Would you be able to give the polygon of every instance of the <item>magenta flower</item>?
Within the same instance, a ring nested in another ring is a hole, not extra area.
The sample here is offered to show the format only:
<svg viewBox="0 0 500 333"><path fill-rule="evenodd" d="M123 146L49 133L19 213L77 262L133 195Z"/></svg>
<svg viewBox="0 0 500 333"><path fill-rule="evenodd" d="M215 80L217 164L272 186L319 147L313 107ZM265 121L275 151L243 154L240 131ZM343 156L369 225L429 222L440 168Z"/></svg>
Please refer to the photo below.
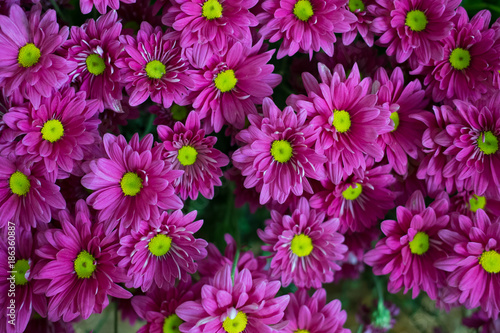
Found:
<svg viewBox="0 0 500 333"><path fill-rule="evenodd" d="M136 0L80 0L80 9L83 14L87 14L91 12L93 6L95 5L97 11L101 14L106 14L108 5L111 9L116 10L120 8L120 2L126 4L135 3Z"/></svg>
<svg viewBox="0 0 500 333"><path fill-rule="evenodd" d="M169 32L164 33L160 27L153 28L149 23L144 21L141 25L141 29L137 32L137 38L128 35L120 37L125 47L125 52L129 55L117 60L116 65L121 69L123 82L127 92L130 96L129 102L131 106L141 105L149 96L152 101L161 104L168 109L174 102L181 105L188 104L184 101L189 90L194 88L194 83L190 75L189 64L181 54L181 49L177 45L177 33Z"/></svg>
<svg viewBox="0 0 500 333"><path fill-rule="evenodd" d="M459 212L461 214L466 215L472 218L479 209L481 209L485 211L491 219L500 216L500 198L495 199L490 197L476 195L473 191L461 191L451 198L452 206L450 210Z"/></svg>
<svg viewBox="0 0 500 333"><path fill-rule="evenodd" d="M275 278L280 277L284 288L293 282L297 287L320 288L322 284L332 282L334 271L340 270L340 266L335 262L344 258L347 247L343 244L344 238L338 231L340 222L337 218L325 220L325 213L310 208L309 203L306 198L301 198L296 208L291 210L293 215L283 215L275 211L271 211L271 220L266 221L267 226L264 231L258 230L258 235L267 245L263 246L262 250L271 252L272 259L269 273Z"/></svg>
<svg viewBox="0 0 500 333"><path fill-rule="evenodd" d="M301 197L304 191L311 193L313 192L308 180L310 178L319 180L325 177L324 168L325 157L314 152L310 147L317 139L317 134L313 127L305 124L306 114L304 110L296 114L291 107L287 107L281 112L271 100L267 97L263 103L264 118L256 115L249 115L250 127L240 132L236 138L246 144L232 154L233 164L242 171L242 175L246 177L244 185L248 188L255 187L260 194L260 203L265 205L271 198L282 204L291 194Z"/></svg>
<svg viewBox="0 0 500 333"><path fill-rule="evenodd" d="M153 147L153 137L150 133L141 140L136 132L128 144L123 136L116 137L110 134L105 134L103 140L106 157L97 159L90 162L90 172L83 177L81 182L85 187L94 191L87 199L87 203L99 212L98 217L100 221L106 223L108 231L120 224L120 234L131 225L134 231L139 231L141 221L158 220L161 210L182 208L183 204L179 197L175 195L172 182L182 175L182 171L172 170L172 166L164 162L161 157L163 152L163 145L157 145Z"/></svg>
<svg viewBox="0 0 500 333"><path fill-rule="evenodd" d="M227 265L220 269L210 281L202 287L200 300L184 302L177 308L176 315L186 322L180 325L180 332L222 332L237 333L241 332L252 333L276 333L284 327L286 323L281 322L286 307L289 301L289 295L275 297L281 286L280 281L268 281L264 279L253 277L249 270L234 271L234 281L231 276L231 266Z"/></svg>
<svg viewBox="0 0 500 333"><path fill-rule="evenodd" d="M71 321L81 316L84 320L94 313L100 313L109 303L108 295L118 298L130 298L132 294L116 284L127 281L125 271L117 266L119 259L117 252L119 246L117 230L105 234L104 225L93 221L85 201L81 200L76 203L76 213L74 218L68 211L60 211L59 218L62 229L51 228L38 233L38 248L34 251L40 258L33 269L32 273L35 280L35 293L43 293L49 298L48 309L48 319L55 322L61 318L65 321Z"/></svg>
<svg viewBox="0 0 500 333"><path fill-rule="evenodd" d="M438 289L444 287L445 277L444 273L433 266L436 260L447 256L444 245L438 236L439 232L448 225L449 219L448 212L450 203L448 196L444 191L426 209L423 194L418 190L409 199L406 205L397 207L397 220L386 220L382 222L381 228L386 237L382 238L377 244L375 248L365 254L365 263L373 267L373 274L378 275L389 275L388 291L395 294L403 288L405 294L412 288L412 298L417 297L421 290L425 291L433 301L437 298Z"/></svg>
<svg viewBox="0 0 500 333"><path fill-rule="evenodd" d="M161 125L157 128L158 134L164 145L165 151L163 156L166 162L172 165L174 170L183 170L184 172L181 177L174 180L173 185L177 194L178 192L184 201L189 197L193 200L197 199L199 192L207 199L212 199L214 195L214 186L221 186L222 167L229 163L229 158L224 154L218 150L213 148L217 140L214 136L205 137L205 131L200 128L200 120L197 112L190 112L184 125L182 122L176 122L173 130L169 127Z"/></svg>
<svg viewBox="0 0 500 333"><path fill-rule="evenodd" d="M56 18L56 12L52 9L41 15L41 5L34 5L30 12L26 13L16 4L11 6L9 16L0 15L0 45L2 45L2 52L0 52L0 88L4 88L5 95L9 97L15 94L20 94L31 102L37 109L39 105L41 97L50 97L52 93L62 87L68 80L68 73L72 71L76 64L54 53L60 48L67 38L69 30L66 26L60 30Z"/></svg>
<svg viewBox="0 0 500 333"><path fill-rule="evenodd" d="M355 39L358 33L362 37L364 41L369 47L373 47L374 38L374 34L371 27L374 17L373 13L368 10L375 2L375 0L349 0L348 3L348 7L351 12L355 15L357 20L353 23L351 25L350 31L344 32L342 35L342 40L344 45L350 45Z"/></svg>

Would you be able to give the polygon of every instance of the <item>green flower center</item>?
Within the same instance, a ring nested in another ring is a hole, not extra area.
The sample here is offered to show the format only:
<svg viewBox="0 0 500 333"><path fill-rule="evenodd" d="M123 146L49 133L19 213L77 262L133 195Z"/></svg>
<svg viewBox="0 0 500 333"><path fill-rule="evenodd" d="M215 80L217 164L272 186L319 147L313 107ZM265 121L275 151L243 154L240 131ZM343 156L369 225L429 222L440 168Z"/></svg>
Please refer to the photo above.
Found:
<svg viewBox="0 0 500 333"><path fill-rule="evenodd" d="M106 66L103 59L97 54L90 54L86 59L87 70L92 74L97 76L101 74L105 71L106 67Z"/></svg>
<svg viewBox="0 0 500 333"><path fill-rule="evenodd" d="M421 255L427 252L429 248L429 237L426 233L422 232L418 232L414 237L415 238L411 241L409 243L411 253L419 255Z"/></svg>
<svg viewBox="0 0 500 333"><path fill-rule="evenodd" d="M451 53L449 59L449 61L453 68L457 69L458 70L462 70L468 68L470 64L471 58L470 52L467 50L460 48L455 48Z"/></svg>
<svg viewBox="0 0 500 333"><path fill-rule="evenodd" d="M365 6L362 0L349 0L349 1L348 5L351 12L355 12L357 10L361 11L359 12L365 11Z"/></svg>
<svg viewBox="0 0 500 333"><path fill-rule="evenodd" d="M244 331L247 325L247 315L243 312L239 311L234 319L231 319L228 317L225 319L222 326L227 333L240 333Z"/></svg>
<svg viewBox="0 0 500 333"><path fill-rule="evenodd" d="M276 140L272 142L270 153L277 162L284 163L288 162L291 158L293 154L293 150L290 143L288 141L284 140Z"/></svg>
<svg viewBox="0 0 500 333"><path fill-rule="evenodd" d="M408 12L406 18L405 25L409 27L412 31L417 32L423 31L426 27L428 23L427 17L426 17L425 13L419 10L413 10Z"/></svg>
<svg viewBox="0 0 500 333"><path fill-rule="evenodd" d="M484 132L478 137L477 142L479 149L486 155L494 154L498 151L499 147L498 142L498 138L490 131L486 131L488 132Z"/></svg>
<svg viewBox="0 0 500 333"><path fill-rule="evenodd" d="M358 198L362 192L362 185L358 183L354 183L355 187L353 188L351 184L347 189L342 192L342 196L347 200L354 200Z"/></svg>
<svg viewBox="0 0 500 333"><path fill-rule="evenodd" d="M60 120L54 119L53 119L46 121L41 130L42 136L42 138L52 143L57 142L64 134L64 128Z"/></svg>
<svg viewBox="0 0 500 333"><path fill-rule="evenodd" d="M9 181L9 186L11 190L13 193L19 195L17 196L22 196L26 195L29 191L31 186L30 181L26 175L19 171L16 171L10 176Z"/></svg>
<svg viewBox="0 0 500 333"><path fill-rule="evenodd" d="M78 278L90 278L95 270L96 268L95 258L90 254L87 251L83 250L78 255L75 261L74 262L74 268Z"/></svg>
<svg viewBox="0 0 500 333"><path fill-rule="evenodd" d="M38 62L41 55L40 49L36 47L33 43L27 43L26 45L20 48L18 56L18 64L23 67L27 68L32 66L36 64Z"/></svg>
<svg viewBox="0 0 500 333"><path fill-rule="evenodd" d="M179 327L183 322L177 315L173 314L168 317L166 317L164 322L163 329L163 333L180 333Z"/></svg>
<svg viewBox="0 0 500 333"><path fill-rule="evenodd" d="M141 190L143 186L142 183L143 182L141 178L135 173L131 172L126 172L120 181L120 185L124 195L129 196L134 196L138 194Z"/></svg>
<svg viewBox="0 0 500 333"><path fill-rule="evenodd" d="M342 133L343 133L349 130L351 126L351 120L350 115L347 111L343 110L334 110L333 115L334 113L334 117L332 125L334 126L337 132Z"/></svg>
<svg viewBox="0 0 500 333"><path fill-rule="evenodd" d="M220 91L224 93L225 92L231 91L236 85L238 81L233 70L229 69L221 72L217 75L214 81L216 88L220 90Z"/></svg>
<svg viewBox="0 0 500 333"><path fill-rule="evenodd" d="M196 162L198 153L196 149L190 146L183 146L178 152L177 158L179 161L183 166L188 166L193 164Z"/></svg>
<svg viewBox="0 0 500 333"><path fill-rule="evenodd" d="M312 251L314 247L312 243L312 239L308 236L304 234L299 234L294 236L291 243L291 249L293 253L299 257L301 257L308 256Z"/></svg>
<svg viewBox="0 0 500 333"><path fill-rule="evenodd" d="M300 0L296 2L296 3L293 10L294 15L300 20L306 22L314 13L311 2L308 0Z"/></svg>
<svg viewBox="0 0 500 333"><path fill-rule="evenodd" d="M145 68L147 76L152 79L161 79L166 72L166 68L164 64L161 62L157 60L152 60L146 64L146 68Z"/></svg>
<svg viewBox="0 0 500 333"><path fill-rule="evenodd" d="M206 1L205 1L202 7L202 16L209 20L210 20L222 17L222 11L223 9L221 4L216 0L208 0Z"/></svg>
<svg viewBox="0 0 500 333"><path fill-rule="evenodd" d="M474 195L470 198L469 203L471 212L475 212L479 209L484 209L486 205L486 199L484 196L480 196Z"/></svg>
<svg viewBox="0 0 500 333"><path fill-rule="evenodd" d="M188 111L186 107L184 106L180 106L174 103L170 109L171 115L172 113L172 118L177 121L181 121L186 119L188 114Z"/></svg>
<svg viewBox="0 0 500 333"><path fill-rule="evenodd" d="M28 260L22 259L16 261L13 271L17 271L14 274L15 280L15 284L18 285L25 285L27 282L26 276L25 276L30 267Z"/></svg>
<svg viewBox="0 0 500 333"><path fill-rule="evenodd" d="M390 132L392 132L396 131L399 125L400 121L399 116L397 112L392 112L390 116L390 119L393 121L394 125L394 129Z"/></svg>
<svg viewBox="0 0 500 333"><path fill-rule="evenodd" d="M163 234L158 234L149 241L148 246L149 251L154 255L158 257L165 255L170 250L172 241L172 238Z"/></svg>
<svg viewBox="0 0 500 333"><path fill-rule="evenodd" d="M483 252L479 260L480 265L484 268L483 269L489 273L499 273L500 271L500 254L494 250L489 250L491 251L487 251Z"/></svg>

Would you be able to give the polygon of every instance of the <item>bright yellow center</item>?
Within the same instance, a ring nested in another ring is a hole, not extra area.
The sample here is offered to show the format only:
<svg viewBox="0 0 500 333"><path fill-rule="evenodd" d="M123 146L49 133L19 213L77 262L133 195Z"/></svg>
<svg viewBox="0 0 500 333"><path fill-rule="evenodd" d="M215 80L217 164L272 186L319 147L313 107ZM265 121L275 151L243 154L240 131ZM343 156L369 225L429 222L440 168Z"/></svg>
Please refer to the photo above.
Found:
<svg viewBox="0 0 500 333"><path fill-rule="evenodd" d="M181 121L187 118L188 112L187 108L184 106L180 106L174 103L171 107L170 110L173 119L177 121Z"/></svg>
<svg viewBox="0 0 500 333"><path fill-rule="evenodd" d="M152 79L161 79L166 72L166 68L164 64L161 62L157 60L152 60L146 64L146 66L145 70L148 77Z"/></svg>
<svg viewBox="0 0 500 333"><path fill-rule="evenodd" d="M479 260L480 265L484 268L483 269L489 273L499 273L500 271L500 254L494 250L489 250L491 251L487 251L483 252Z"/></svg>
<svg viewBox="0 0 500 333"><path fill-rule="evenodd" d="M179 327L183 322L177 315L173 314L168 317L166 317L164 322L163 329L163 333L180 333Z"/></svg>
<svg viewBox="0 0 500 333"><path fill-rule="evenodd" d="M499 148L499 144L498 139L491 131L486 131L488 132L484 132L478 137L477 142L479 149L486 155L488 155L493 154L497 152Z"/></svg>
<svg viewBox="0 0 500 333"><path fill-rule="evenodd" d="M300 0L296 2L296 3L293 10L294 15L300 20L306 22L314 13L311 2L308 0Z"/></svg>
<svg viewBox="0 0 500 333"><path fill-rule="evenodd" d="M78 256L74 262L74 268L78 278L90 278L95 270L96 269L96 265L95 258L90 254L87 251L83 250L78 255Z"/></svg>
<svg viewBox="0 0 500 333"><path fill-rule="evenodd" d="M10 176L9 181L9 186L11 190L13 193L19 195L17 196L22 196L26 195L29 191L31 186L30 181L26 175L19 171L16 171Z"/></svg>
<svg viewBox="0 0 500 333"><path fill-rule="evenodd" d="M210 20L222 17L222 13L223 9L221 4L216 0L208 0L206 1L205 1L202 7L202 16L209 20Z"/></svg>
<svg viewBox="0 0 500 333"><path fill-rule="evenodd" d="M361 12L365 10L365 6L362 0L349 0L349 1L348 5L351 12L356 12L354 11L358 10Z"/></svg>
<svg viewBox="0 0 500 333"><path fill-rule="evenodd" d="M355 183L355 187L353 188L351 184L347 189L342 192L342 196L347 200L354 200L358 198L362 192L362 185L358 183Z"/></svg>
<svg viewBox="0 0 500 333"><path fill-rule="evenodd" d="M105 71L106 67L106 66L103 59L97 54L90 54L86 59L86 63L87 69L91 74L96 75L96 76L101 74Z"/></svg>
<svg viewBox="0 0 500 333"><path fill-rule="evenodd" d="M392 112L390 116L390 119L393 121L394 125L394 129L390 132L392 132L396 131L399 125L400 119L399 121L399 116L397 112Z"/></svg>
<svg viewBox="0 0 500 333"><path fill-rule="evenodd" d="M225 92L231 91L236 85L238 81L233 70L229 69L221 72L217 75L214 81L216 88L220 90L220 91L224 93Z"/></svg>
<svg viewBox="0 0 500 333"><path fill-rule="evenodd" d="M54 119L53 119L46 121L41 130L42 136L42 138L52 143L57 142L64 134L64 128L60 120Z"/></svg>
<svg viewBox="0 0 500 333"><path fill-rule="evenodd" d="M22 259L16 261L13 271L15 271L14 275L15 279L15 284L18 285L25 285L27 282L26 275L25 277L26 273L30 268L30 266L28 260Z"/></svg>
<svg viewBox="0 0 500 333"><path fill-rule="evenodd" d="M405 24L407 26L413 31L415 32L419 32L425 29L428 23L425 13L419 10L412 10L407 13Z"/></svg>
<svg viewBox="0 0 500 333"><path fill-rule="evenodd" d="M34 65L38 62L41 55L40 50L40 49L36 47L33 43L27 43L26 45L20 48L18 56L18 65L26 68L30 67Z"/></svg>
<svg viewBox="0 0 500 333"><path fill-rule="evenodd" d="M194 148L190 146L184 146L180 149L179 149L177 158L182 165L184 166L188 166L194 164L196 161L198 153L195 148Z"/></svg>
<svg viewBox="0 0 500 333"><path fill-rule="evenodd" d="M467 50L460 48L455 48L451 53L449 59L449 61L453 68L457 69L458 70L462 70L468 68L470 64L471 58L470 52Z"/></svg>
<svg viewBox="0 0 500 333"><path fill-rule="evenodd" d="M351 120L350 115L347 111L343 110L334 110L334 117L332 125L334 126L337 132L342 133L343 133L349 130L351 126Z"/></svg>
<svg viewBox="0 0 500 333"><path fill-rule="evenodd" d="M165 255L170 249L171 248L172 238L163 234L158 234L149 241L148 246L149 251L154 255L158 257L161 256Z"/></svg>
<svg viewBox="0 0 500 333"><path fill-rule="evenodd" d="M293 150L290 143L288 141L284 140L276 140L272 142L271 151L270 149L271 154L275 160L281 163L285 163L289 161L291 158L293 154Z"/></svg>
<svg viewBox="0 0 500 333"><path fill-rule="evenodd" d="M411 241L409 243L411 253L419 255L421 255L427 252L429 248L429 237L426 233L422 232L418 232L414 237L415 238Z"/></svg>
<svg viewBox="0 0 500 333"><path fill-rule="evenodd" d="M243 312L239 311L234 319L231 319L228 317L225 319L222 326L227 333L240 333L244 331L247 325L247 315Z"/></svg>
<svg viewBox="0 0 500 333"><path fill-rule="evenodd" d="M308 330L300 329L296 330L295 329L294 333L310 333Z"/></svg>
<svg viewBox="0 0 500 333"><path fill-rule="evenodd" d="M312 251L314 247L312 243L312 239L308 236L304 234L299 234L294 236L291 243L291 249L293 253L299 257L301 257L308 256Z"/></svg>
<svg viewBox="0 0 500 333"><path fill-rule="evenodd" d="M143 186L142 185L142 180L136 173L130 172L126 172L120 181L120 185L124 195L129 196L134 196L138 194L141 190Z"/></svg>
<svg viewBox="0 0 500 333"><path fill-rule="evenodd" d="M486 205L486 199L484 196L480 196L474 195L470 198L469 203L471 212L475 212L479 209L484 209Z"/></svg>

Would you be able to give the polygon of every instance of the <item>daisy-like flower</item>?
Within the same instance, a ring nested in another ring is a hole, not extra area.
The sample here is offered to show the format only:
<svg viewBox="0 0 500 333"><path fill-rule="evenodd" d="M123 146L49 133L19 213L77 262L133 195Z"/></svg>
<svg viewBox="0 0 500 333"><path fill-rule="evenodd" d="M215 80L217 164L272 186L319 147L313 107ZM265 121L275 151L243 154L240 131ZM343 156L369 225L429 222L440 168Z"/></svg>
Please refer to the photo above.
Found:
<svg viewBox="0 0 500 333"><path fill-rule="evenodd" d="M176 122L173 131L170 127L161 125L157 128L158 134L164 145L165 151L163 156L166 162L172 164L174 170L184 170L184 174L173 182L173 186L180 195L184 201L189 197L193 200L197 199L199 192L207 199L212 199L214 195L214 186L221 186L222 167L229 163L229 158L224 154L218 150L213 148L217 140L214 136L205 137L205 131L200 128L200 120L197 112L190 112L185 123L180 122Z"/></svg>
<svg viewBox="0 0 500 333"><path fill-rule="evenodd" d="M8 97L18 93L31 102L37 109L39 105L41 97L50 97L52 93L62 87L68 80L68 73L72 71L76 64L54 54L67 39L69 30L66 26L60 29L56 19L56 14L55 10L50 10L41 15L41 5L34 5L29 13L25 13L19 5L11 5L9 16L0 15L0 45L2 45L2 52L0 52L0 87L4 88L5 95Z"/></svg>
<svg viewBox="0 0 500 333"><path fill-rule="evenodd" d="M336 40L335 33L344 33L351 30L350 24L357 21L356 16L344 7L348 0L265 0L262 4L262 8L264 12L258 15L259 20L264 26L258 31L264 38L268 39L272 43L282 40L281 46L278 51L277 58L280 59L287 55L291 56L298 52L308 53L311 59L314 52L319 52L321 48L327 55L332 56L334 51L334 44Z"/></svg>
<svg viewBox="0 0 500 333"><path fill-rule="evenodd" d="M180 325L180 332L217 332L238 333L242 332L249 333L275 333L285 326L281 320L289 300L289 295L275 297L281 286L280 281L270 281L260 278L254 278L248 269L235 270L233 280L231 274L231 266L226 265L206 284L201 288L201 299L183 303L177 308L176 315L186 322Z"/></svg>
<svg viewBox="0 0 500 333"><path fill-rule="evenodd" d="M423 194L418 190L409 199L406 206L399 206L396 212L397 220L386 220L381 223L382 232L386 235L377 244L375 248L365 254L365 263L373 267L374 275L383 275L390 274L388 288L389 292L396 293L403 288L405 294L412 288L412 298L417 297L421 290L425 291L433 301L437 298L438 289L444 287L445 273L433 267L436 260L447 256L445 246L437 234L448 225L450 219L448 213L450 203L448 196L444 191L426 209Z"/></svg>
<svg viewBox="0 0 500 333"><path fill-rule="evenodd" d="M98 103L94 100L86 100L86 93L82 91L76 92L72 87L57 92L48 98L43 98L40 107L36 108L28 102L22 106L13 108L2 118L11 129L18 131L21 136L15 151L17 155L26 155L36 160L42 160L48 172L55 172L59 169L68 173L72 172L75 161L80 161L84 159L84 153L83 149L99 143L100 139L97 129L100 122L95 116L98 111Z"/></svg>
<svg viewBox="0 0 500 333"><path fill-rule="evenodd" d="M162 161L163 145L153 146L154 137L150 133L141 140L136 132L128 144L123 136L116 137L110 134L105 134L103 141L107 156L90 162L90 172L83 177L81 182L85 187L94 191L87 199L87 203L99 212L98 217L100 222L105 222L108 226L108 230L113 229L119 222L121 232L132 225L133 230L138 231L141 221L158 220L161 210L182 208L183 204L180 198L176 196L171 182L182 175L182 171L172 170L172 166Z"/></svg>
<svg viewBox="0 0 500 333"><path fill-rule="evenodd" d="M135 3L137 0L80 0L80 9L83 14L87 14L91 12L94 5L100 14L106 14L108 5L112 9L117 10L120 6L120 2L126 4Z"/></svg>
<svg viewBox="0 0 500 333"><path fill-rule="evenodd" d="M305 110L296 114L291 107L287 107L281 112L271 100L267 97L263 103L264 118L257 115L249 115L250 127L242 131L235 137L245 144L232 155L233 164L242 171L242 175L246 177L244 184L246 188L255 188L260 194L260 203L265 205L271 198L283 204L290 195L301 196L305 192L314 193L307 178L322 180L325 176L324 167L325 157L314 152L310 147L317 139L317 134L313 127L305 124L306 118Z"/></svg>
<svg viewBox="0 0 500 333"><path fill-rule="evenodd" d="M152 101L161 104L167 108L171 106L173 102L182 105L186 104L184 100L189 90L194 88L194 83L190 75L189 64L181 54L182 49L178 47L177 32L163 32L161 27L154 28L147 22L142 22L136 38L128 35L120 37L127 55L119 59L115 64L121 69L123 82L130 97L129 103L133 106L141 104L150 97Z"/></svg>
<svg viewBox="0 0 500 333"><path fill-rule="evenodd" d="M77 68L69 74L72 81L81 90L87 92L87 98L100 100L103 104L101 111L104 109L110 109L121 113L122 86L120 83L120 73L116 64L122 52L123 47L118 38L121 32L122 26L118 21L118 16L116 11L111 11L95 20L90 19L81 26L72 26L70 33L70 39L63 45L67 50L67 59L77 62Z"/></svg>
<svg viewBox="0 0 500 333"><path fill-rule="evenodd" d="M290 321L284 332L287 333L347 333L351 330L342 328L347 318L347 314L345 310L341 310L341 302L338 300L333 300L327 304L327 294L324 288L316 290L312 296L309 296L307 289L300 288L297 292L290 294L290 302L285 313L285 320Z"/></svg>
<svg viewBox="0 0 500 333"><path fill-rule="evenodd" d="M363 39L366 44L371 47L373 46L374 38L374 34L371 28L372 23L374 18L373 14L367 9L376 2L373 0L349 0L347 5L349 10L356 16L357 21L351 24L351 28L350 31L344 32L342 35L342 40L344 45L350 45L355 39L358 33Z"/></svg>
<svg viewBox="0 0 500 333"><path fill-rule="evenodd" d="M479 209L483 210L493 219L498 216L500 216L500 198L494 199L490 197L476 195L473 191L461 191L451 198L452 203L452 207L450 210L459 212L461 214L466 215L472 218Z"/></svg>
<svg viewBox="0 0 500 333"><path fill-rule="evenodd" d="M32 273L35 280L35 293L43 293L49 298L48 309L48 319L55 322L61 318L65 321L72 321L80 316L85 320L93 313L100 313L109 303L108 295L118 298L130 298L132 294L121 287L117 284L127 281L125 271L117 265L120 257L116 254L119 246L117 230L106 233L103 224L94 222L85 201L81 200L76 203L75 218L67 211L60 212L59 219L62 229L51 228L38 233L38 248L34 251L40 258L33 269Z"/></svg>
<svg viewBox="0 0 500 333"><path fill-rule="evenodd" d="M207 61L205 67L201 69L202 75L196 75L197 88L199 92L192 105L200 114L201 119L207 118L215 132L219 132L224 124L229 124L241 130L245 125L246 117L251 114L257 114L256 104L262 104L264 97L269 97L273 94L273 90L281 81L281 75L272 73L275 66L268 64L275 50L261 53L262 45L262 39L251 48L235 42L223 56L214 56Z"/></svg>
<svg viewBox="0 0 500 333"><path fill-rule="evenodd" d="M262 250L271 252L272 259L270 267L271 276L276 278L280 277L284 288L293 282L297 287L320 288L322 284L332 282L334 271L340 270L340 266L335 262L344 258L347 248L343 243L345 237L338 232L340 221L336 218L325 220L325 213L310 208L309 203L306 198L301 198L296 208L292 211L292 215L282 215L275 210L271 211L271 220L266 221L267 226L264 231L258 230L258 235L267 245L263 246Z"/></svg>
<svg viewBox="0 0 500 333"><path fill-rule="evenodd" d="M176 279L186 282L189 278L189 274L194 274L197 270L197 265L194 261L203 259L207 254L206 248L207 244L206 240L194 238L193 234L199 230L203 224L202 220L194 221L196 217L196 211L191 212L184 216L181 211L177 210L170 214L166 212L162 213L158 220L142 221L137 232L133 230L128 234L120 238L120 248L117 254L123 257L118 266L126 269L131 280L126 287L140 288L144 291L148 290L154 285L160 288L169 288L175 285Z"/></svg>

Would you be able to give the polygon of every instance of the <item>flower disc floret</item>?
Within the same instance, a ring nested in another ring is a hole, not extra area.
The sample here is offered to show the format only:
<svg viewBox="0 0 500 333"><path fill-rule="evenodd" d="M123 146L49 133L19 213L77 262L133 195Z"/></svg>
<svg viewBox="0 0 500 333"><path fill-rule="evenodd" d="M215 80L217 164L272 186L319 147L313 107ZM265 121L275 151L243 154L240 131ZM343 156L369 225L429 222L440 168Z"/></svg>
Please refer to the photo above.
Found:
<svg viewBox="0 0 500 333"><path fill-rule="evenodd" d="M351 12L356 12L356 10L359 10L361 12L365 11L365 6L362 0L349 0L348 5Z"/></svg>
<svg viewBox="0 0 500 333"><path fill-rule="evenodd" d="M142 184L142 180L136 173L132 172L126 172L120 181L120 185L123 192L126 196L134 196L138 194L141 190L143 186Z"/></svg>
<svg viewBox="0 0 500 333"><path fill-rule="evenodd" d="M493 154L497 152L499 148L498 142L498 138L490 131L485 131L487 132L484 132L478 137L477 142L479 148L484 154L489 155Z"/></svg>
<svg viewBox="0 0 500 333"><path fill-rule="evenodd" d="M178 152L177 158L180 163L184 166L188 166L192 165L196 162L198 153L196 149L194 147L190 146L183 146Z"/></svg>
<svg viewBox="0 0 500 333"><path fill-rule="evenodd" d="M480 265L481 265L486 272L491 273L495 273L495 274L500 272L500 254L494 250L489 250L491 251L487 251L483 252L479 260Z"/></svg>
<svg viewBox="0 0 500 333"><path fill-rule="evenodd" d="M425 254L428 251L429 247L429 237L426 233L422 232L419 232L415 235L413 240L409 242L409 245L411 253L419 255Z"/></svg>
<svg viewBox="0 0 500 333"><path fill-rule="evenodd" d="M203 3L202 10L202 16L209 20L211 20L222 17L222 13L223 9L222 6L219 1L215 0L208 0Z"/></svg>
<svg viewBox="0 0 500 333"><path fill-rule="evenodd" d="M342 193L342 195L345 199L350 200L355 200L361 195L362 191L362 185L358 183L356 183L354 188L351 184L346 190L345 189Z"/></svg>
<svg viewBox="0 0 500 333"><path fill-rule="evenodd" d="M311 253L314 248L313 244L312 243L312 239L308 236L304 234L300 234L294 236L291 243L291 249L293 253L299 257L303 257L307 256Z"/></svg>
<svg viewBox="0 0 500 333"><path fill-rule="evenodd" d="M478 209L484 209L486 205L486 199L484 196L480 196L474 195L469 199L470 210L473 212L477 212Z"/></svg>
<svg viewBox="0 0 500 333"><path fill-rule="evenodd" d="M351 127L351 119L350 115L347 111L343 110L334 110L334 117L332 125L335 127L336 131L340 133L344 133L348 131Z"/></svg>
<svg viewBox="0 0 500 333"><path fill-rule="evenodd" d="M238 80L235 76L234 70L230 69L224 71L219 73L216 77L214 81L216 88L220 90L222 92L228 92L232 90L236 85L238 81Z"/></svg>
<svg viewBox="0 0 500 333"><path fill-rule="evenodd" d="M390 116L390 119L393 121L394 125L394 129L390 132L392 132L396 131L399 126L400 121L398 112L392 112Z"/></svg>
<svg viewBox="0 0 500 333"><path fill-rule="evenodd" d="M271 154L275 160L281 163L285 163L289 161L291 158L293 154L293 149L288 141L284 140L274 140L271 146Z"/></svg>
<svg viewBox="0 0 500 333"><path fill-rule="evenodd" d="M462 70L468 68L470 64L471 60L471 55L469 51L461 48L455 48L451 53L449 59L449 61L452 67L458 70Z"/></svg>
<svg viewBox="0 0 500 333"><path fill-rule="evenodd" d="M183 322L177 315L173 314L165 318L163 326L163 333L180 333L179 327Z"/></svg>
<svg viewBox="0 0 500 333"><path fill-rule="evenodd" d="M40 49L37 47L32 43L27 43L26 45L20 48L18 56L18 65L26 68L31 67L36 64L37 64L41 55Z"/></svg>
<svg viewBox="0 0 500 333"><path fill-rule="evenodd" d="M301 329L294 331L294 333L311 333L307 330Z"/></svg>
<svg viewBox="0 0 500 333"><path fill-rule="evenodd" d="M296 3L293 10L294 15L300 20L306 22L308 21L310 17L314 15L314 13L312 5L310 1L308 0L300 0L296 2Z"/></svg>
<svg viewBox="0 0 500 333"><path fill-rule="evenodd" d="M228 316L224 321L222 326L227 333L240 333L244 331L247 325L248 319L247 320L247 315L243 312L242 311L238 311L235 317L235 318L232 319Z"/></svg>
<svg viewBox="0 0 500 333"><path fill-rule="evenodd" d="M15 262L13 272L14 270L15 284L18 285L24 285L28 282L25 275L30 268L30 266L28 260L24 259L20 259Z"/></svg>
<svg viewBox="0 0 500 333"><path fill-rule="evenodd" d="M145 69L147 76L151 79L161 79L166 72L166 68L165 64L164 64L158 60L152 60L147 63Z"/></svg>
<svg viewBox="0 0 500 333"><path fill-rule="evenodd" d="M91 254L84 250L78 254L78 255L75 261L74 262L74 269L79 279L80 278L90 278L94 272L96 268L96 263L95 259Z"/></svg>
<svg viewBox="0 0 500 333"><path fill-rule="evenodd" d="M148 248L150 252L154 255L158 257L162 256L168 253L171 247L172 239L172 238L164 234L159 234L152 238L148 244Z"/></svg>
<svg viewBox="0 0 500 333"><path fill-rule="evenodd" d="M10 176L9 181L9 186L12 192L17 195L22 196L26 195L29 191L31 186L30 181L26 175L19 171L16 171Z"/></svg>
<svg viewBox="0 0 500 333"><path fill-rule="evenodd" d="M56 142L62 138L64 134L64 128L60 120L55 119L51 119L46 122L43 126L41 130L42 137L43 139L52 143Z"/></svg>
<svg viewBox="0 0 500 333"><path fill-rule="evenodd" d="M412 31L417 32L423 31L426 27L428 23L428 20L424 12L423 12L419 10L413 10L408 12L406 17L405 24L405 25L409 27Z"/></svg>
<svg viewBox="0 0 500 333"><path fill-rule="evenodd" d="M90 54L86 59L86 63L87 69L90 73L97 76L102 74L105 71L106 67L105 63L102 57L97 54Z"/></svg>

